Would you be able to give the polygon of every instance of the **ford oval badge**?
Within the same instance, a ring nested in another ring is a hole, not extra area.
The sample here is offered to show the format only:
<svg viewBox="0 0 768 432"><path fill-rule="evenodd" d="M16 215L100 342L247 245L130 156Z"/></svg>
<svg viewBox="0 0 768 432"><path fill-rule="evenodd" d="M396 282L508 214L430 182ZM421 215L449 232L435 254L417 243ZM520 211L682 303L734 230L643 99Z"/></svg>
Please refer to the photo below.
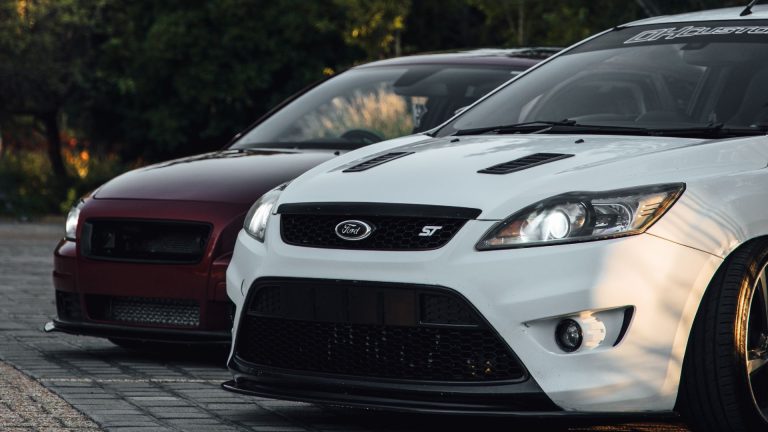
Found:
<svg viewBox="0 0 768 432"><path fill-rule="evenodd" d="M357 241L362 240L370 236L373 231L373 227L367 223L359 220L345 220L336 225L335 230L336 235L343 240L352 241Z"/></svg>

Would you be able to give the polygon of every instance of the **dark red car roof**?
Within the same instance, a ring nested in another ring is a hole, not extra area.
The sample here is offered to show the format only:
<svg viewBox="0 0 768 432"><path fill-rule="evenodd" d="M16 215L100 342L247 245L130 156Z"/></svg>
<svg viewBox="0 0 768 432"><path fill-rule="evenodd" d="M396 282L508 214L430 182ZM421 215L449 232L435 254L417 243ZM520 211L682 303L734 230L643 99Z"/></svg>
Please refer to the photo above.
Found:
<svg viewBox="0 0 768 432"><path fill-rule="evenodd" d="M423 54L393 58L364 64L355 68L360 68L422 64L467 65L496 65L501 66L527 68L532 66L544 59L559 52L562 48L542 47L533 47L531 48L503 49L479 49L466 51Z"/></svg>

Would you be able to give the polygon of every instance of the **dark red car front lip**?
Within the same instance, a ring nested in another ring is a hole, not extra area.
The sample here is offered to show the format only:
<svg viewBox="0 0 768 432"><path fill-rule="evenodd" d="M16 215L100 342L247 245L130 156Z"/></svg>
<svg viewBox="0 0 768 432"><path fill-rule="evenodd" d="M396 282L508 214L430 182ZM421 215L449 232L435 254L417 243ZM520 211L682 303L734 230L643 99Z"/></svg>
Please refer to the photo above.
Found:
<svg viewBox="0 0 768 432"><path fill-rule="evenodd" d="M110 338L185 344L219 344L230 345L231 331L207 331L144 327L136 327L123 325L91 323L82 321L69 321L54 319L45 324L44 331L49 332L61 332L70 334Z"/></svg>

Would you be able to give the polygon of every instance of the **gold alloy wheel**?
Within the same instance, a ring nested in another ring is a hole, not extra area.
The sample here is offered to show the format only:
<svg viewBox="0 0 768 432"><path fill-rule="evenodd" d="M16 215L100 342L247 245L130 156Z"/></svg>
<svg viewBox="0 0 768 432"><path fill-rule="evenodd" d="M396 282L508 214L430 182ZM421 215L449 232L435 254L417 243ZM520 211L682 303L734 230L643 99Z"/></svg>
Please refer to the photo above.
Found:
<svg viewBox="0 0 768 432"><path fill-rule="evenodd" d="M768 263L761 268L756 280L750 301L749 312L747 316L747 328L745 333L746 363L747 380L752 400L764 420L768 423Z"/></svg>

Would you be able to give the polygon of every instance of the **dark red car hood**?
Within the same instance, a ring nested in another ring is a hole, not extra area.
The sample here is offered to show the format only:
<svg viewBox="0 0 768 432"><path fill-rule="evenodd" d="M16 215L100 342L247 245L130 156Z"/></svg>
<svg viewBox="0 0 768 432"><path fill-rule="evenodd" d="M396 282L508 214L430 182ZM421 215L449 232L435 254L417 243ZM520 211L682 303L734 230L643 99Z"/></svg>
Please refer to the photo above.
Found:
<svg viewBox="0 0 768 432"><path fill-rule="evenodd" d="M334 153L330 151L308 151L302 152L274 150L227 150L179 159L150 166L128 172L110 181L99 188L94 197L98 199L131 199L201 201L250 204L268 190L286 181L291 180L311 168L334 157Z"/></svg>

